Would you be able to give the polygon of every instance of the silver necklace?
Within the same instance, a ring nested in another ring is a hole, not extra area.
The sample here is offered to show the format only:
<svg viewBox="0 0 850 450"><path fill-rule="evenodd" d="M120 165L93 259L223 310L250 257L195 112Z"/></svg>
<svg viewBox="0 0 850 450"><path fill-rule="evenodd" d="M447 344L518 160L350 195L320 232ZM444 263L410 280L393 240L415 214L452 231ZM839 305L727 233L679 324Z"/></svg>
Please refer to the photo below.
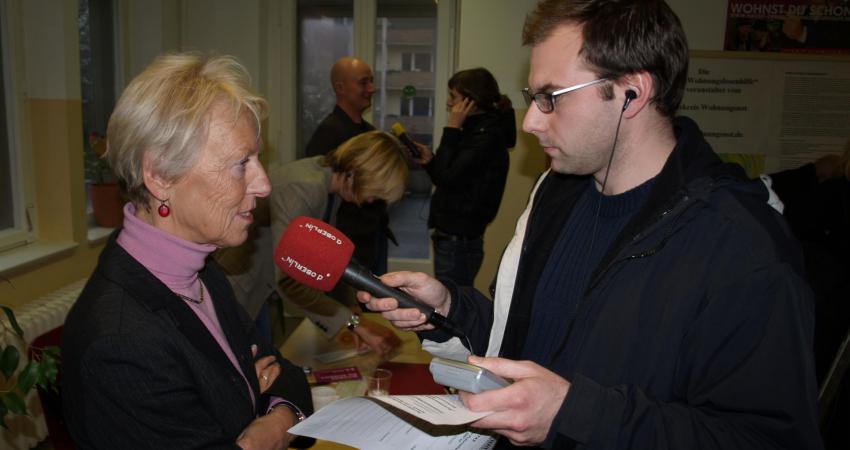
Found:
<svg viewBox="0 0 850 450"><path fill-rule="evenodd" d="M198 276L197 280L199 285L199 298L197 299L180 294L176 294L183 300L193 302L191 303L199 304L203 303L204 299L204 287L202 282Z"/></svg>

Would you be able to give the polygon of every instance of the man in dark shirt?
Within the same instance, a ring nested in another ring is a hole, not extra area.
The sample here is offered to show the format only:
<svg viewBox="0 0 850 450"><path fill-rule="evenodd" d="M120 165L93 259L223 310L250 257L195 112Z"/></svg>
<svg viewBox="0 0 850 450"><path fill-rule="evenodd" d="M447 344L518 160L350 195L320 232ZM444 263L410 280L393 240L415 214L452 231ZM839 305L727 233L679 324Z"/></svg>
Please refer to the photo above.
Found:
<svg viewBox="0 0 850 450"><path fill-rule="evenodd" d="M373 72L367 63L355 57L343 57L334 64L331 70L331 81L336 97L336 103L333 110L319 125L308 142L305 153L307 157L327 154L352 137L376 128L361 116L371 105L371 98L375 91ZM355 243L355 258L374 273L381 274L386 272L387 262L387 251L388 219L385 202L379 200L359 207L351 203L343 202L337 214L337 227Z"/></svg>
<svg viewBox="0 0 850 450"><path fill-rule="evenodd" d="M331 81L336 98L336 103L334 109L319 125L308 142L306 149L306 157L326 154L350 138L367 131L375 130L374 126L362 118L362 114L371 106L371 98L375 91L373 74L371 68L362 60L352 57L343 57L334 64L331 70Z"/></svg>
<svg viewBox="0 0 850 450"><path fill-rule="evenodd" d="M560 449L718 449L741 448L823 449L817 422L817 392L811 345L814 322L812 294L804 278L801 254L781 216L767 205L768 193L762 184L747 179L741 168L720 161L693 120L676 114L685 91L689 53L682 24L664 0L543 0L527 18L522 38L531 51L523 130L534 135L550 160L550 170L540 180L501 260L493 301L474 289L408 271L381 276L383 283L403 289L455 323L468 338L466 344L426 323L424 313L359 291L358 298L402 329L418 331L427 349L448 356L473 353L489 357L468 357L468 361L514 381L509 386L477 394L461 393L459 397L470 410L493 412L469 425L505 436L495 448L518 445Z"/></svg>

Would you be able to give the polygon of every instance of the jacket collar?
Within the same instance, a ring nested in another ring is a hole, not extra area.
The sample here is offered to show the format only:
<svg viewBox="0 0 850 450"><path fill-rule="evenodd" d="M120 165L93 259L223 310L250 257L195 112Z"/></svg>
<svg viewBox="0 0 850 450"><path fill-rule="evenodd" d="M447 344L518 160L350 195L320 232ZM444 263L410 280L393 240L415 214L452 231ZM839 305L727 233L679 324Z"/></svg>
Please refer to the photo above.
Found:
<svg viewBox="0 0 850 450"><path fill-rule="evenodd" d="M741 167L736 164L722 162L705 139L697 124L690 118L681 116L674 119L673 124L677 143L656 179L646 203L629 222L611 246L599 266L594 270L589 286L593 286L597 278L622 251L625 247L643 231L661 219L670 209L684 198L691 196L698 191L707 192L721 179L732 181L746 181L746 175Z"/></svg>

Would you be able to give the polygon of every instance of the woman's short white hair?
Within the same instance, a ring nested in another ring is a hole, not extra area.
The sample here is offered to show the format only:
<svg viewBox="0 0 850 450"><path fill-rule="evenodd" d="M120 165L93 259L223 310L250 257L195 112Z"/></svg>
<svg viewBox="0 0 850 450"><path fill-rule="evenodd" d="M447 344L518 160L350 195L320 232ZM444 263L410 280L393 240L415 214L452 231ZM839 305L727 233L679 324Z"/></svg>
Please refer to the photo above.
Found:
<svg viewBox="0 0 850 450"><path fill-rule="evenodd" d="M166 180L175 181L185 174L196 162L207 137L211 108L222 101L233 114L234 123L246 108L254 116L258 137L262 119L266 116L267 102L250 88L250 77L246 69L233 57L209 55L197 53L181 53L160 56L131 81L122 94L110 118L107 131L107 159L130 201L141 206L147 206L151 196L144 184L143 163L146 152L152 163L152 170Z"/></svg>

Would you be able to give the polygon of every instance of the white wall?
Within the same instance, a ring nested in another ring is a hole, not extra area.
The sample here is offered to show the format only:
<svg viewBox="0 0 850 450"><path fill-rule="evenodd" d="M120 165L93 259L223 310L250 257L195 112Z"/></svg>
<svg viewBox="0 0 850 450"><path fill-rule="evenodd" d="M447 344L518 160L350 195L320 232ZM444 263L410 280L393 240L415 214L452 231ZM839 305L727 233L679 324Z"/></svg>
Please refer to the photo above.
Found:
<svg viewBox="0 0 850 450"><path fill-rule="evenodd" d="M527 85L529 49L521 45L521 36L525 15L535 7L537 0L463 0L461 4L457 66L458 70L482 66L491 71L497 79L503 92L509 96L515 105L521 104L522 100L520 90Z"/></svg>
<svg viewBox="0 0 850 450"><path fill-rule="evenodd" d="M679 17L688 39L690 50L722 50L723 45L728 1L716 1L672 0L667 0L670 6Z"/></svg>
<svg viewBox="0 0 850 450"><path fill-rule="evenodd" d="M120 73L115 85L120 90L158 55L166 52L191 50L233 55L245 66L251 76L253 87L270 102L270 109L264 132L268 146L263 158L290 160L294 155L294 137L282 134L283 122L294 116L295 97L286 69L295 53L294 42L294 0L179 0L148 0L142 1L118 0L118 16ZM280 146L286 147L286 151L277 151Z"/></svg>
<svg viewBox="0 0 850 450"><path fill-rule="evenodd" d="M260 0L183 0L181 4L182 8L182 24L180 44L183 50L201 50L236 56L252 76L252 83L259 87L261 74L260 55L263 37L260 32L263 31Z"/></svg>
<svg viewBox="0 0 850 450"><path fill-rule="evenodd" d="M60 2L58 6L55 1L45 0L28 0L21 3L24 24L24 56L26 67L26 83L29 97L48 99L80 99L79 32L76 26L76 2Z"/></svg>
<svg viewBox="0 0 850 450"><path fill-rule="evenodd" d="M513 234L516 220L526 205L530 190L539 173L546 169L546 160L535 139L519 130L526 109L520 90L527 85L528 66L530 50L522 45L521 38L525 15L536 6L536 0L463 0L460 7L457 70L482 66L491 71L499 83L500 90L511 98L517 113L518 144L511 152L511 161L505 193L497 217L485 233L485 258L475 284L483 292L487 292L487 288L495 276L502 251Z"/></svg>

